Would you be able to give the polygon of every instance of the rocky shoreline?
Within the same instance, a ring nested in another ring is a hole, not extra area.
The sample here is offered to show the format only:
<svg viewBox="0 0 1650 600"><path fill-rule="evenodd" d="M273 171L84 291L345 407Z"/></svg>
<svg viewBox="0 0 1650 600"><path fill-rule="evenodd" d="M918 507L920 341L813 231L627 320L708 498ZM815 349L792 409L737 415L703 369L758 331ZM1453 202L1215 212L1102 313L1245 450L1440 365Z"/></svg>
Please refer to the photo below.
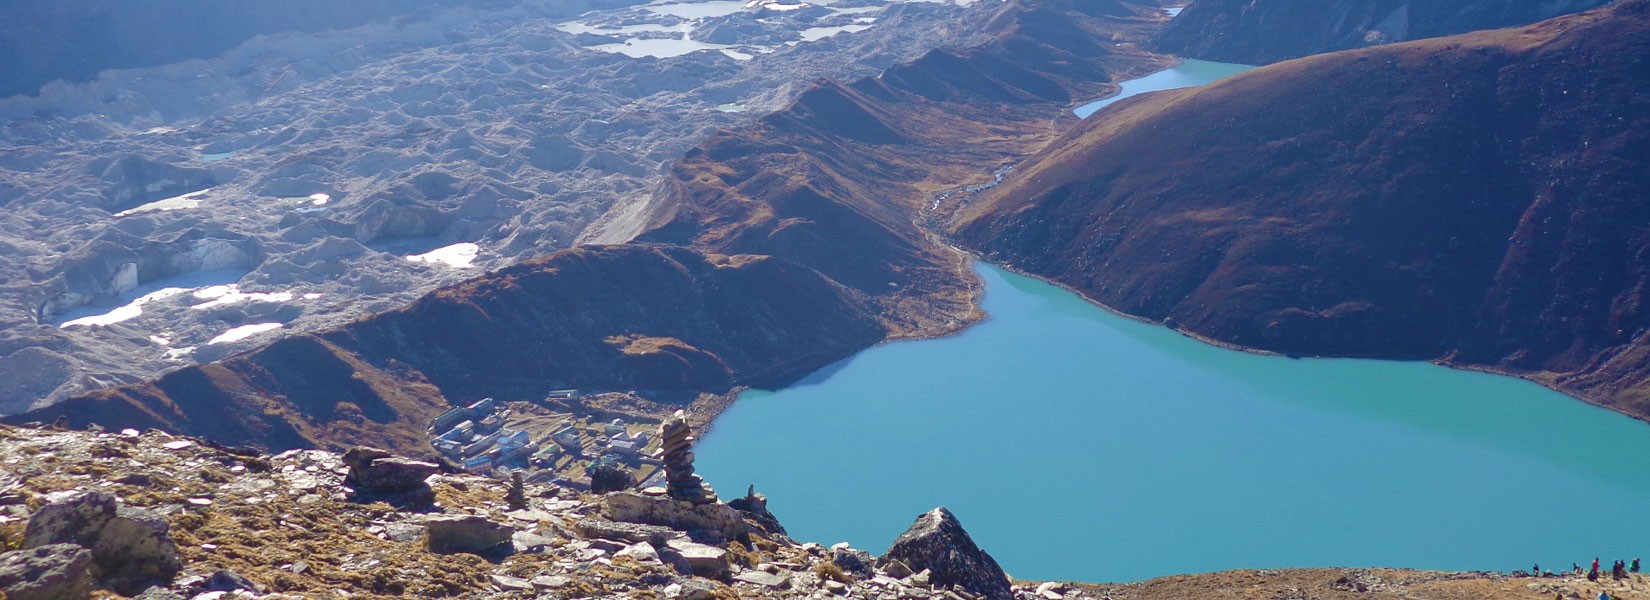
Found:
<svg viewBox="0 0 1650 600"><path fill-rule="evenodd" d="M618 597L705 600L712 598L872 598L880 600L1148 600L1178 598L1405 598L1422 600L1479 597L1592 599L1600 590L1625 599L1650 589L1641 575L1591 582L1579 577L1527 577L1485 572L1456 573L1391 569L1290 569L1183 575L1121 585L1011 580L969 537L958 518L941 507L924 514L881 556L845 545L800 544L785 535L759 493L711 504L672 500L660 489L595 495L550 485L526 484L516 493L505 480L440 471L438 466L360 450L345 454L305 449L266 456L156 431L86 432L0 426L0 543L0 590L15 600L111 593L146 599L353 597L581 598ZM96 551L98 544L133 548L117 564ZM122 519L146 526L127 527L110 524Z"/></svg>

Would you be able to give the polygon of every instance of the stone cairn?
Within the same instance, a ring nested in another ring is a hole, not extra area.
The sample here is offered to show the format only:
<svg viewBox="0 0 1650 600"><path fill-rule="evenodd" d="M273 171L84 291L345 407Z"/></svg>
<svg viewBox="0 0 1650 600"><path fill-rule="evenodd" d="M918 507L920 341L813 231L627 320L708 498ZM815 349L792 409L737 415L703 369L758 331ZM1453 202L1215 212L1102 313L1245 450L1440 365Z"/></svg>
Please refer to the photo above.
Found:
<svg viewBox="0 0 1650 600"><path fill-rule="evenodd" d="M693 465L694 456L690 449L694 439L683 411L677 411L672 417L661 424L659 434L662 441L663 460L667 485L667 493L672 498L699 504L708 504L716 501L716 494L695 472Z"/></svg>

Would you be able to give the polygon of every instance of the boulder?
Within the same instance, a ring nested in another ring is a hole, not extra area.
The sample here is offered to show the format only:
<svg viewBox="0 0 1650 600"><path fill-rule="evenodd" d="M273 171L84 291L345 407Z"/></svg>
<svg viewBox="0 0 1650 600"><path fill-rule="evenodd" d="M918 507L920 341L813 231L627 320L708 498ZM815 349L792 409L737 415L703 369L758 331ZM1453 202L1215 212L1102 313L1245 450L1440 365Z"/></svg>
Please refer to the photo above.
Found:
<svg viewBox="0 0 1650 600"><path fill-rule="evenodd" d="M399 493L428 488L426 480L439 471L439 465L395 456L385 451L366 447L354 447L342 457L350 470L345 482L364 491L383 493Z"/></svg>
<svg viewBox="0 0 1650 600"><path fill-rule="evenodd" d="M837 544L832 547L832 561L835 565L859 578L867 578L873 575L874 560L868 552L852 548L846 542Z"/></svg>
<svg viewBox="0 0 1650 600"><path fill-rule="evenodd" d="M370 491L388 493L398 493L428 488L426 480L439 471L439 466L432 463L396 457L374 459L366 468L351 473L356 483Z"/></svg>
<svg viewBox="0 0 1650 600"><path fill-rule="evenodd" d="M92 554L84 548L71 544L51 544L29 549L0 553L0 596L12 600L37 600L80 598L88 597L94 584L90 572Z"/></svg>
<svg viewBox="0 0 1650 600"><path fill-rule="evenodd" d="M432 518L426 522L427 546L431 552L442 554L466 553L481 555L508 553L515 529L476 515L460 516L441 516Z"/></svg>
<svg viewBox="0 0 1650 600"><path fill-rule="evenodd" d="M69 543L90 550L98 584L126 595L133 595L151 583L170 581L181 569L181 563L165 517L146 509L119 506L114 496L99 492L71 491L48 495L46 504L32 516L25 530L25 548L38 548L47 545Z"/></svg>
<svg viewBox="0 0 1650 600"><path fill-rule="evenodd" d="M105 527L92 551L101 584L125 595L134 595L151 584L169 582L183 569L175 543L170 535L169 524L163 515L153 510L122 506Z"/></svg>
<svg viewBox="0 0 1650 600"><path fill-rule="evenodd" d="M384 501L396 506L425 505L435 502L435 495L426 480L440 470L439 465L392 455L385 451L368 447L354 447L344 454L343 459L349 470L345 483L355 489L354 499L361 502Z"/></svg>
<svg viewBox="0 0 1650 600"><path fill-rule="evenodd" d="M115 516L118 502L114 496L99 492L77 491L51 493L46 498L47 504L32 515L25 529L24 548L35 548L52 544L75 544L88 549L96 542L98 534Z"/></svg>
<svg viewBox="0 0 1650 600"><path fill-rule="evenodd" d="M932 584L957 586L971 593L992 600L1011 600L1013 596L1008 577L995 560L977 546L952 513L942 506L917 518L913 526L899 536L883 558L884 563L895 560L902 562L911 569L928 569Z"/></svg>

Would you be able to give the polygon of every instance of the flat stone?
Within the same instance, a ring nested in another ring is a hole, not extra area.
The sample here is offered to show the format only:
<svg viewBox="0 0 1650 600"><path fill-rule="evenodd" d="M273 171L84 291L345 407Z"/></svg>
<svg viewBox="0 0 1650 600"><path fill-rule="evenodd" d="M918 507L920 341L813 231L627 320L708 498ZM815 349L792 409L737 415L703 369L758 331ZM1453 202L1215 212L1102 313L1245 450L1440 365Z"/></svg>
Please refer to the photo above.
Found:
<svg viewBox="0 0 1650 600"><path fill-rule="evenodd" d="M541 589L554 589L564 587L571 583L571 579L564 576L538 576L531 579L530 582L534 587Z"/></svg>
<svg viewBox="0 0 1650 600"><path fill-rule="evenodd" d="M652 561L656 562L660 560L658 552L652 545L645 542L639 542L622 549L613 556L617 557L630 557L642 562Z"/></svg>
<svg viewBox="0 0 1650 600"><path fill-rule="evenodd" d="M727 551L719 547L678 539L669 541L667 545L669 549L680 556L687 564L693 573L702 577L719 578L726 576L730 567L726 558Z"/></svg>
<svg viewBox="0 0 1650 600"><path fill-rule="evenodd" d="M526 591L533 590L534 586L529 580L505 575L493 574L491 578L494 584L502 590L511 591Z"/></svg>
<svg viewBox="0 0 1650 600"><path fill-rule="evenodd" d="M531 532L519 531L512 535L511 543L517 552L541 552L553 547L556 538L546 536Z"/></svg>
<svg viewBox="0 0 1650 600"><path fill-rule="evenodd" d="M556 516L550 513L540 510L534 509L523 509L511 511L504 513L506 517L516 520L536 523L538 522L555 520Z"/></svg>
<svg viewBox="0 0 1650 600"><path fill-rule="evenodd" d="M778 573L770 573L765 571L755 570L748 570L734 577L735 580L742 581L748 583L774 588L785 588L790 586L790 574Z"/></svg>

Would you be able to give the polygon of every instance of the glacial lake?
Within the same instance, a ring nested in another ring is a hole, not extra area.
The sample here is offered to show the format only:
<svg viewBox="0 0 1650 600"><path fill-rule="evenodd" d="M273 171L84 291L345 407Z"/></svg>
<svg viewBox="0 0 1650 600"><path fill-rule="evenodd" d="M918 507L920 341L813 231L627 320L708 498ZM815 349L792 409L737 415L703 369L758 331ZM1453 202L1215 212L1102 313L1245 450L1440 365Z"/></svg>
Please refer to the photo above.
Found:
<svg viewBox="0 0 1650 600"><path fill-rule="evenodd" d="M1255 66L1188 59L1179 65L1140 78L1119 82L1121 90L1119 94L1078 106L1072 111L1080 118L1086 118L1111 104L1136 95L1151 92L1200 86L1253 69Z"/></svg>
<svg viewBox="0 0 1650 600"><path fill-rule="evenodd" d="M1650 426L1515 378L1450 369L1426 363L1266 356L1212 347L1162 327L1119 317L1053 285L981 265L988 319L950 338L892 343L868 349L781 391L747 391L716 423L696 449L698 470L728 499L754 484L795 539L830 544L843 540L879 555L920 514L940 504L951 508L980 545L1016 577L1105 582L1238 568L1383 566L1462 570L1561 569L1596 557L1628 560L1650 549L1650 522L1640 514L1650 502L1650 472L1638 460L1650 453Z"/></svg>

